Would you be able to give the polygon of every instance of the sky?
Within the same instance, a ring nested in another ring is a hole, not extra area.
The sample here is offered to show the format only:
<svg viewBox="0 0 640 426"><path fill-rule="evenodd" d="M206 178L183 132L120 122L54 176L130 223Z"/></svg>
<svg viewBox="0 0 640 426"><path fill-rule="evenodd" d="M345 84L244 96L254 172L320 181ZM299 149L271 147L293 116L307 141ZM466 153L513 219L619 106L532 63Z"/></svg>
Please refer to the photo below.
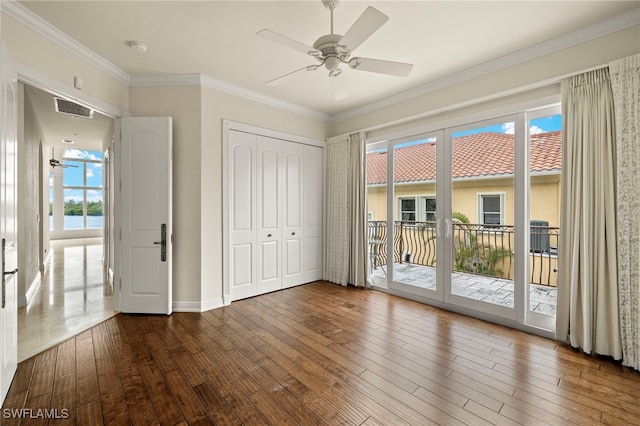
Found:
<svg viewBox="0 0 640 426"><path fill-rule="evenodd" d="M530 134L543 133L553 131L561 130L562 126L562 119L561 115L556 115L554 116L544 117L530 121ZM456 137L485 132L493 132L510 134L514 134L514 122L500 124L472 129L460 132L454 133L452 137Z"/></svg>
<svg viewBox="0 0 640 426"><path fill-rule="evenodd" d="M66 165L74 165L79 167L70 167L62 169L64 178L63 182L64 186L85 186L83 179L84 169L86 163L86 186L99 188L95 190L91 189L87 191L87 201L100 201L103 197L103 192L101 188L103 183L102 168L102 153L97 151L90 151L67 148L63 155L63 163ZM82 201L83 197L83 190L65 189L64 199L67 201L72 199L76 201ZM96 160L101 163L93 163L78 161L72 159Z"/></svg>

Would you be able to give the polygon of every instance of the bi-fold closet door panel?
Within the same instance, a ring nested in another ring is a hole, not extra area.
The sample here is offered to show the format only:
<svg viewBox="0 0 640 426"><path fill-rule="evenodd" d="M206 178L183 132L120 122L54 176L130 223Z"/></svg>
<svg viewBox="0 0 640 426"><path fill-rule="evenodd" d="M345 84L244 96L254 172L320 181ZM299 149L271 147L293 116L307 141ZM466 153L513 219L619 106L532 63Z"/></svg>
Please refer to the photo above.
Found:
<svg viewBox="0 0 640 426"><path fill-rule="evenodd" d="M257 136L257 213L258 220L257 241L258 247L257 270L257 295L282 288L282 206L282 161L281 140Z"/></svg>
<svg viewBox="0 0 640 426"><path fill-rule="evenodd" d="M257 213L256 204L256 188L256 135L230 130L229 134L228 157L229 193L228 208L229 212L228 277L231 297L236 300L257 295L257 281L256 277L257 265L256 232Z"/></svg>
<svg viewBox="0 0 640 426"><path fill-rule="evenodd" d="M322 279L323 237L323 149L316 146L304 145L303 154L303 227L304 237L303 269L303 282L310 282Z"/></svg>
<svg viewBox="0 0 640 426"><path fill-rule="evenodd" d="M303 283L303 206L303 153L304 145L291 142L282 142L283 175L283 245L283 289Z"/></svg>

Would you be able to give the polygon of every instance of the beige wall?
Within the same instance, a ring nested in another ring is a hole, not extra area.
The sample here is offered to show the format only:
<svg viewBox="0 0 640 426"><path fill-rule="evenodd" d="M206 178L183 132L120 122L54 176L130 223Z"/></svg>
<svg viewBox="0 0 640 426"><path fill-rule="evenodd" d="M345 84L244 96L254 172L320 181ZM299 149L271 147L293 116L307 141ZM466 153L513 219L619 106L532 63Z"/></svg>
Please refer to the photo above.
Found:
<svg viewBox="0 0 640 426"><path fill-rule="evenodd" d="M201 257L200 253L201 231L201 210L200 206L201 178L201 90L199 86L176 86L172 87L131 87L130 110L133 116L171 116L173 120L173 264L173 300L183 302L199 302L201 298Z"/></svg>
<svg viewBox="0 0 640 426"><path fill-rule="evenodd" d="M91 64L18 22L5 14L2 14L2 36L6 43L13 60L22 66L25 66L65 84L73 89L74 76L81 76L84 83L82 92L96 97L112 105L125 110L129 110L129 89L126 84L99 70Z"/></svg>
<svg viewBox="0 0 640 426"><path fill-rule="evenodd" d="M611 60L631 55L640 52L640 26L636 26L565 49L451 86L378 110L334 123L330 133L336 135L376 127L382 128L368 133L368 137L384 135L398 130L415 128L439 122L446 119L462 118L476 112L559 93L559 85L554 85L511 96L507 99L497 99L480 104L422 118L417 118L399 125L386 125L397 120L406 120L410 117L418 117L427 113L441 111L473 100L486 98L498 94L590 68L607 64Z"/></svg>
<svg viewBox="0 0 640 426"><path fill-rule="evenodd" d="M25 295L38 277L40 273L40 240L39 219L48 220L48 216L40 217L40 178L39 157L40 145L44 140L43 131L29 99L25 92L23 84L19 83L18 90L18 104L25 107L18 109L18 182L17 190L20 198L18 205L18 268L20 272L18 276L18 298L20 306L24 306L26 302Z"/></svg>

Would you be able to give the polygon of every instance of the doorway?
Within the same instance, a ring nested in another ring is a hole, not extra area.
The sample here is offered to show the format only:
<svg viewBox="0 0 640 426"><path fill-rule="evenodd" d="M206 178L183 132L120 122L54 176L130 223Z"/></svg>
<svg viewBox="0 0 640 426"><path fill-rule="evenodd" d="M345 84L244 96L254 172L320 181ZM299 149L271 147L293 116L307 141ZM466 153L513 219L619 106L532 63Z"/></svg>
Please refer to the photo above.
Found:
<svg viewBox="0 0 640 426"><path fill-rule="evenodd" d="M112 297L113 287L106 260L109 250L105 246L105 227L110 221L105 212L112 199L106 166L113 167L105 159L112 141L113 119L82 105L27 84L19 84L19 149L18 153L20 198L19 207L21 222L19 240L22 280L19 284L18 341L19 361L69 337L114 314Z"/></svg>

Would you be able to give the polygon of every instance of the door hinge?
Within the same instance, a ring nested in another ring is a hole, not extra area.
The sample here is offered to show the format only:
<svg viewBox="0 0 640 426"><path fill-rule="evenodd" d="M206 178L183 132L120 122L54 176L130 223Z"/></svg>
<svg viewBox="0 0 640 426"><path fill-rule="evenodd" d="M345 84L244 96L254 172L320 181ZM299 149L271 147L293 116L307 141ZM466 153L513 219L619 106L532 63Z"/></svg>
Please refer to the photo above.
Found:
<svg viewBox="0 0 640 426"><path fill-rule="evenodd" d="M119 289L121 292L122 288L122 280L120 277L119 282Z"/></svg>
<svg viewBox="0 0 640 426"><path fill-rule="evenodd" d="M121 242L122 238L122 231L120 227L119 232L119 239Z"/></svg>

